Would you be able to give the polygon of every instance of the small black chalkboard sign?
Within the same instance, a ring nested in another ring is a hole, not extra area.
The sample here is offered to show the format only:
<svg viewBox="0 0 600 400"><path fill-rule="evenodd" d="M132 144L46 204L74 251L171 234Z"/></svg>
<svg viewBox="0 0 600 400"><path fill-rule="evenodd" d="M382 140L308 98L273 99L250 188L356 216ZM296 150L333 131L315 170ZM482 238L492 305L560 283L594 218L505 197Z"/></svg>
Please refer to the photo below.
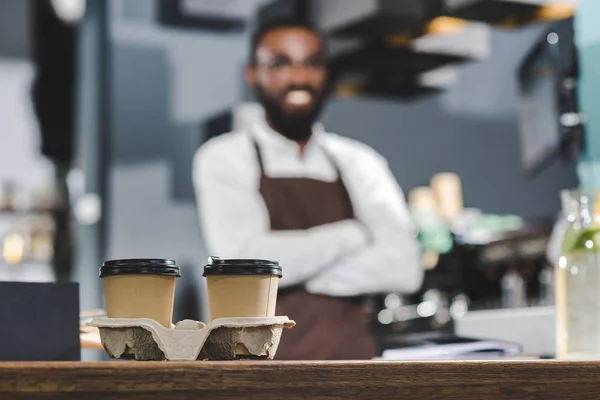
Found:
<svg viewBox="0 0 600 400"><path fill-rule="evenodd" d="M79 333L79 289L77 283L44 283L0 282L0 361L80 361L81 357Z"/></svg>

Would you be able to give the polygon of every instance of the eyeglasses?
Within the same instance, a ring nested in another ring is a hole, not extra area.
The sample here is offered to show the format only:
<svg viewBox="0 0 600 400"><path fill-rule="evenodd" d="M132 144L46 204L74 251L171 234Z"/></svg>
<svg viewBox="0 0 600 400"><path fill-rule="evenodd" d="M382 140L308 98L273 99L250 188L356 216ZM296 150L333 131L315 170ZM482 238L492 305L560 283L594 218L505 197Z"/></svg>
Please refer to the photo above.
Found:
<svg viewBox="0 0 600 400"><path fill-rule="evenodd" d="M300 68L308 70L323 70L325 67L325 63L322 56L315 55L307 58L299 63L295 63L287 57L282 55L275 55L272 59L265 62L258 62L255 64L259 67L265 68L274 72L284 72L293 70L295 68Z"/></svg>

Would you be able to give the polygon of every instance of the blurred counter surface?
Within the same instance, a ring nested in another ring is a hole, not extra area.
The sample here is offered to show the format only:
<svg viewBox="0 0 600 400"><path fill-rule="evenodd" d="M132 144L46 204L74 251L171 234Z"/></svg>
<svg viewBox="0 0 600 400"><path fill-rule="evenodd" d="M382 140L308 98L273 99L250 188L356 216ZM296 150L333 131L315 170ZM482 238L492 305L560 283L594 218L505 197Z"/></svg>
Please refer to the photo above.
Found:
<svg viewBox="0 0 600 400"><path fill-rule="evenodd" d="M387 362L278 362L256 361L222 362L111 362L89 363L0 363L0 398L123 399L185 399L200 398L223 399L331 399L335 398L372 399L401 399L405 400L431 398L458 399L596 399L600 382L600 362L514 360L509 361Z"/></svg>

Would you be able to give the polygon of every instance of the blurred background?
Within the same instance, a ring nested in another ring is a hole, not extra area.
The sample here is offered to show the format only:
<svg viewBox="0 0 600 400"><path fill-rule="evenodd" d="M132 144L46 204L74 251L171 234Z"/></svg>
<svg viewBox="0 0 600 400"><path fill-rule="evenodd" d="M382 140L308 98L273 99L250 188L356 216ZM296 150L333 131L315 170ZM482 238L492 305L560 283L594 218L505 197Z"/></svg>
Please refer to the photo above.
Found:
<svg viewBox="0 0 600 400"><path fill-rule="evenodd" d="M0 0L0 279L6 281L79 281L81 309L103 308L98 268L105 259L151 257L176 259L186 279L178 281L174 322L184 318L205 319L206 305L201 269L209 255L203 247L191 177L192 156L207 139L241 126L254 111L253 95L242 79L250 33L257 23L277 15L314 23L326 32L330 41L329 60L334 76L334 94L321 118L328 130L363 141L384 155L406 195L421 230L426 278L420 293L410 297L392 293L373 298L373 323L383 348L394 348L410 334L448 332L485 337L505 328L504 339L517 341L532 353L553 352L553 266L546 254L554 225L561 217L560 190L578 187L578 154L584 150L584 120L578 100L579 62L574 20L577 1L512 0L275 0ZM442 210L430 207L437 174L458 179L460 190Z"/></svg>

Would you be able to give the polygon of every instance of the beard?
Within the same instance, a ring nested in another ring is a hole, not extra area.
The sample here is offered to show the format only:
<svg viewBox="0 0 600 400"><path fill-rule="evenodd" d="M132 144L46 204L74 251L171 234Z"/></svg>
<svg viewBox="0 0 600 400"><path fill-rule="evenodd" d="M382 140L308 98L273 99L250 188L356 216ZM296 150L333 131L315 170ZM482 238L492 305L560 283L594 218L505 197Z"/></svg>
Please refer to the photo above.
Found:
<svg viewBox="0 0 600 400"><path fill-rule="evenodd" d="M256 93L259 100L264 109L267 120L274 129L285 137L296 142L300 142L308 140L312 134L312 127L320 113L324 102L324 97L323 93L318 93L311 87L290 87L284 91L281 97L285 97L288 92L295 90L305 90L312 94L314 101L313 107L310 110L302 112L290 112L286 110L283 105L283 99L276 99L266 93L261 86L256 86Z"/></svg>

